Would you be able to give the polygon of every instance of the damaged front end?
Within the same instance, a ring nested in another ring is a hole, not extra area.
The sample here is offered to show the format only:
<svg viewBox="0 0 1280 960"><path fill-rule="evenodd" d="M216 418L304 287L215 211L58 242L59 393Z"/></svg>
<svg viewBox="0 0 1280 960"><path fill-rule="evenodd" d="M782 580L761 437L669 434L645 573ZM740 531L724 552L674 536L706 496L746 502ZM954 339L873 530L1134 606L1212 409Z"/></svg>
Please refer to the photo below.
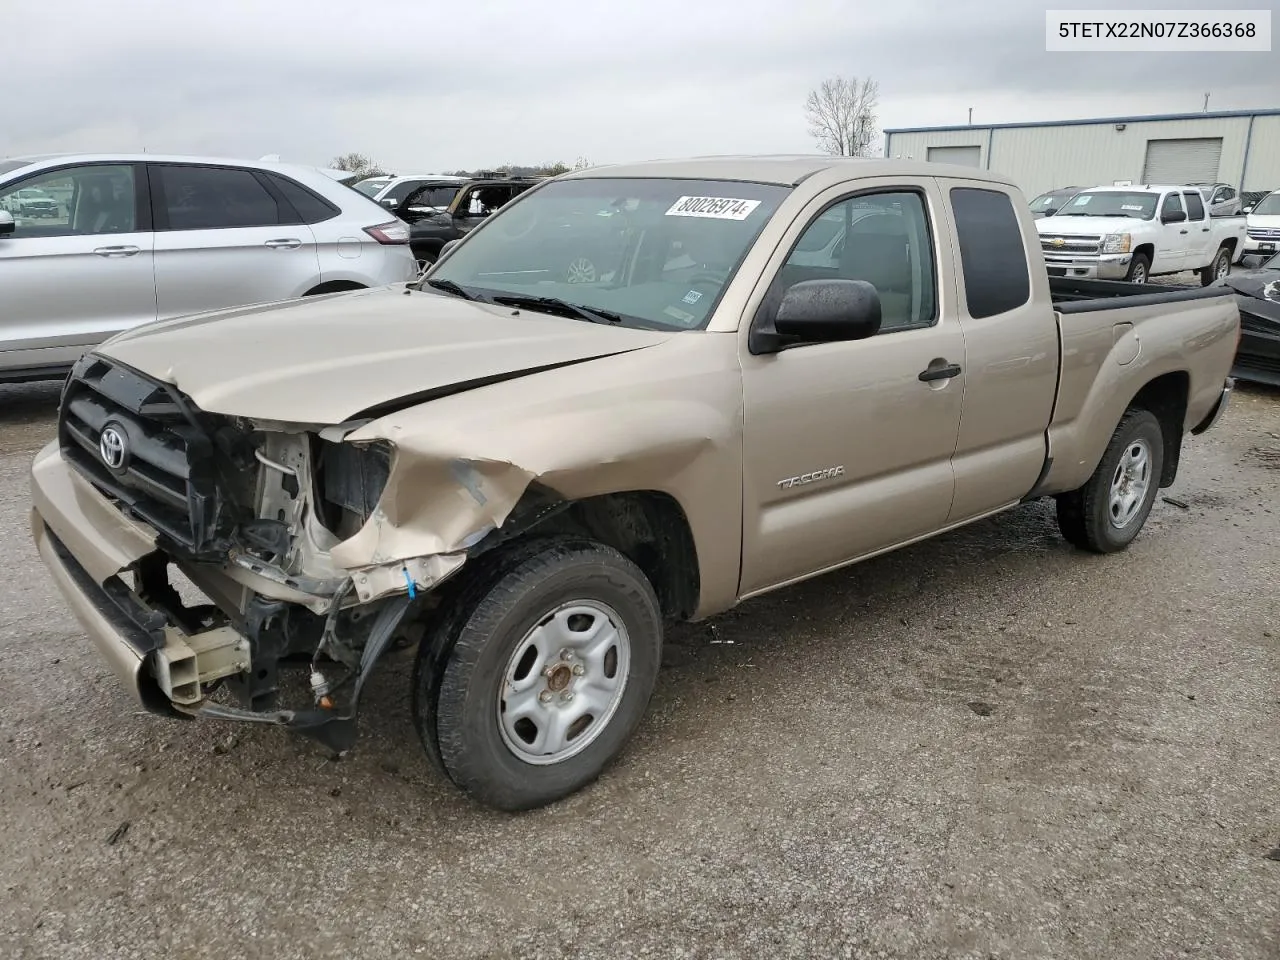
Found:
<svg viewBox="0 0 1280 960"><path fill-rule="evenodd" d="M340 752L352 747L360 693L375 663L393 641L407 635L430 590L458 571L467 559L466 547L401 556L388 551L386 531L395 527L379 506L393 469L394 448L382 438L353 444L347 436L365 422L330 427L256 421L201 412L179 390L101 356L89 355L75 367L64 388L57 433L61 458L123 515L155 533L154 548L121 569L88 574L52 534L53 546L108 602L99 604L122 628L147 677L144 704L159 712L277 724L305 734ZM190 592L172 582L175 568L197 589ZM490 523L462 540L472 543L494 528ZM233 703L211 698L220 687L232 694ZM287 666L296 665L297 683L286 684Z"/></svg>

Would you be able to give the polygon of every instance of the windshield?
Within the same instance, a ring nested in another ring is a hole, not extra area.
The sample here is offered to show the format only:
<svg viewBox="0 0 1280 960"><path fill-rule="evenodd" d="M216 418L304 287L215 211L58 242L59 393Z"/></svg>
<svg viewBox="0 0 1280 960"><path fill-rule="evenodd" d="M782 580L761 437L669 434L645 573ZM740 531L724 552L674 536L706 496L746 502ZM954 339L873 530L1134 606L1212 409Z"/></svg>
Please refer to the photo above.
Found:
<svg viewBox="0 0 1280 960"><path fill-rule="evenodd" d="M354 189L370 197L375 196L380 190L386 186L387 181L383 180L373 181L365 180L352 185Z"/></svg>
<svg viewBox="0 0 1280 960"><path fill-rule="evenodd" d="M1047 210L1058 210L1069 199L1074 195L1073 191L1066 190L1052 191L1039 195L1030 202L1030 206L1033 212L1041 212Z"/></svg>
<svg viewBox="0 0 1280 960"><path fill-rule="evenodd" d="M1058 212L1063 216L1126 217L1144 220L1153 219L1160 194L1143 191L1112 191L1086 191L1079 193Z"/></svg>
<svg viewBox="0 0 1280 960"><path fill-rule="evenodd" d="M409 184L403 192L396 190L401 193L397 199L397 203L408 201L411 207L430 207L447 208L459 191L460 187L453 185L444 185L430 186L418 189L419 185Z"/></svg>
<svg viewBox="0 0 1280 960"><path fill-rule="evenodd" d="M1251 215L1280 215L1280 192L1273 192L1265 197L1255 205L1251 212Z"/></svg>
<svg viewBox="0 0 1280 960"><path fill-rule="evenodd" d="M619 317L622 325L664 329L702 329L751 245L791 187L724 181L660 179L587 178L551 182L504 207L439 263L428 276L426 289L434 282L455 284L467 293L488 299L508 295L552 298Z"/></svg>

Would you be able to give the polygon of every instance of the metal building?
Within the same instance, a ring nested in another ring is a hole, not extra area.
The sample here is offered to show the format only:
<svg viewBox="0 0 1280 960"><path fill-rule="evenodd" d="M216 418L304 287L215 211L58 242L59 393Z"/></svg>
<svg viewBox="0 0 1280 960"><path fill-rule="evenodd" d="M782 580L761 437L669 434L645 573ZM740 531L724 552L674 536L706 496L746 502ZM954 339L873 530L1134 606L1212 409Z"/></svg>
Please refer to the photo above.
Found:
<svg viewBox="0 0 1280 960"><path fill-rule="evenodd" d="M1242 192L1280 190L1280 109L1271 109L1021 123L884 130L885 156L967 164L1001 173L1013 179L1029 197L1058 187L1109 185L1121 180L1136 183L1225 182Z"/></svg>

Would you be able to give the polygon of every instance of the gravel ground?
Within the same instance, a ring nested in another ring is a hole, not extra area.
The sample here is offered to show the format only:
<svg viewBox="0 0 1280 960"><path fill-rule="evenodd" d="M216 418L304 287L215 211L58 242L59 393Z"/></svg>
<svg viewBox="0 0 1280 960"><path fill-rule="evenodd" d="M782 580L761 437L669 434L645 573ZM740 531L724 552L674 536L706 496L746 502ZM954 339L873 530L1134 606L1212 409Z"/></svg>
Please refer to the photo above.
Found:
<svg viewBox="0 0 1280 960"><path fill-rule="evenodd" d="M1188 444L1180 478L1129 552L1104 559L1073 552L1057 537L1050 508L1034 504L947 536L746 604L727 616L673 634L652 712L630 750L596 785L552 808L516 817L479 809L435 775L420 753L408 719L409 652L389 657L366 699L361 744L342 762L279 731L148 718L134 711L61 602L29 543L26 471L32 454L50 436L56 387L0 388L0 536L9 570L0 587L0 957L23 958L188 958L623 957L1275 958L1280 955L1280 861L1280 726L1280 392L1242 389L1218 429Z"/></svg>

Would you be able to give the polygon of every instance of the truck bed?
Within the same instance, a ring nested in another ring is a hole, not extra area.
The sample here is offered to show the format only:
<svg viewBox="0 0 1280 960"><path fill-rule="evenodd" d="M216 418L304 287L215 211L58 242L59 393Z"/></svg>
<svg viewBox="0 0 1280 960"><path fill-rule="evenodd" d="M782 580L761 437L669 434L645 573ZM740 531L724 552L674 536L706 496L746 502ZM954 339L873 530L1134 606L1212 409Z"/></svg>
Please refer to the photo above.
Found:
<svg viewBox="0 0 1280 960"><path fill-rule="evenodd" d="M1049 283L1052 302L1061 313L1075 313L1124 307L1174 303L1190 300L1209 299L1234 294L1229 288L1165 284L1142 284L1123 281L1088 279L1049 276ZM1126 298L1123 304L1115 303L1116 298Z"/></svg>
<svg viewBox="0 0 1280 960"><path fill-rule="evenodd" d="M1115 281L1050 277L1050 292L1058 322L1061 356L1059 383L1049 432L1051 464L1043 488L1055 493L1075 488L1085 481L1100 457L1112 424L1116 424L1138 388L1159 380L1176 395L1183 412L1185 430L1192 429L1219 398L1223 385L1219 372L1230 368L1239 334L1239 316L1233 291L1226 286L1166 287Z"/></svg>

